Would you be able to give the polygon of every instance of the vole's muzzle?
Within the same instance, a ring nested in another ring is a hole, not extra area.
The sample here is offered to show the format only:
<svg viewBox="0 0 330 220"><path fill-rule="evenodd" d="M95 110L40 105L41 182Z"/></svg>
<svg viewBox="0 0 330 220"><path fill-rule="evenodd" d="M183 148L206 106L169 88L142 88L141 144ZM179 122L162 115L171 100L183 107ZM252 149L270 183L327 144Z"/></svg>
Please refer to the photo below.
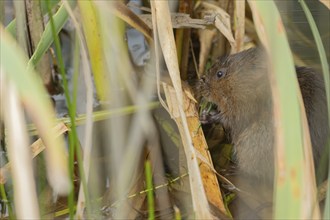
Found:
<svg viewBox="0 0 330 220"><path fill-rule="evenodd" d="M207 109L203 109L201 113L200 114L199 119L202 124L205 124L216 123L220 121L220 113L217 109L213 108L211 110Z"/></svg>

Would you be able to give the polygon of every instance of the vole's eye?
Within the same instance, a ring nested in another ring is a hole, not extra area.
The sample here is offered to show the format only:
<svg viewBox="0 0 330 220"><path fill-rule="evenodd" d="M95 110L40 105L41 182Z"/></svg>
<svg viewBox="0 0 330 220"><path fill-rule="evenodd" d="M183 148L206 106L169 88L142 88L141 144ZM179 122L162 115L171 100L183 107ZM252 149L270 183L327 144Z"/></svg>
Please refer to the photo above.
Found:
<svg viewBox="0 0 330 220"><path fill-rule="evenodd" d="M219 80L221 78L225 75L223 70L218 70L220 71L217 71L216 75Z"/></svg>

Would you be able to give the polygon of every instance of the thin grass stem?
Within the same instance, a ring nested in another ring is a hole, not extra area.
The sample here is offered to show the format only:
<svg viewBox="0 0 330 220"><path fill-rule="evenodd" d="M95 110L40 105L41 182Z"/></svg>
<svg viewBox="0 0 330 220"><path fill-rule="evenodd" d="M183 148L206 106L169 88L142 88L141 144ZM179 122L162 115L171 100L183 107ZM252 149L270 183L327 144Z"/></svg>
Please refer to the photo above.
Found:
<svg viewBox="0 0 330 220"><path fill-rule="evenodd" d="M147 160L145 164L145 169L146 183L148 192L147 193L148 209L149 217L148 215L148 220L154 220L155 218L155 211L154 196L153 185L152 174L151 165L149 160Z"/></svg>
<svg viewBox="0 0 330 220"><path fill-rule="evenodd" d="M88 198L87 186L83 168L83 166L80 146L78 140L75 122L75 105L71 100L69 93L68 82L66 78L65 68L64 65L59 38L56 32L54 21L50 6L49 0L47 0L48 10L50 21L52 31L55 45L55 49L59 65L60 72L62 77L65 97L67 102L68 110L71 123L71 131L73 132L69 132L69 139L72 134L72 136L70 140L70 150L72 150L71 148L75 149L76 154L77 156L80 179L82 182L83 187L85 195L85 198ZM71 155L70 159L70 165L71 164L70 168L71 172L73 161L71 161L73 159L74 159ZM89 211L89 207L87 207L87 217L88 219ZM72 210L72 207L69 209ZM72 215L71 210L70 212Z"/></svg>
<svg viewBox="0 0 330 220"><path fill-rule="evenodd" d="M6 193L6 191L4 185L4 184L0 184L0 194L3 201L5 201L6 205L6 206L8 209L9 219L11 220L15 219L15 217L11 206L11 202L12 201L8 200Z"/></svg>

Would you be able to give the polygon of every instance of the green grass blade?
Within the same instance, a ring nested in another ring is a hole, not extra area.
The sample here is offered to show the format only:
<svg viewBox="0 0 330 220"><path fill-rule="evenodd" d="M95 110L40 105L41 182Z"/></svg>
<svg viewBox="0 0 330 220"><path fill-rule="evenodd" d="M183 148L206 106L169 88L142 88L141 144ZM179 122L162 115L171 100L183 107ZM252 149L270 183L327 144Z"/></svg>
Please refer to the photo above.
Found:
<svg viewBox="0 0 330 220"><path fill-rule="evenodd" d="M7 205L3 205L8 208L9 219L11 220L15 219L15 218L12 208L10 199L9 201L6 194L5 186L4 184L0 184L0 196L3 202L4 200L6 204ZM3 210L3 207L2 208Z"/></svg>
<svg viewBox="0 0 330 220"><path fill-rule="evenodd" d="M35 51L31 57L29 62L28 64L28 68L34 67L39 62L41 58L46 52L49 48L53 42L54 40L52 33L52 29L51 24L52 23L48 22L43 33L39 43L36 48ZM68 18L68 14L63 4L62 4L59 9L56 13L53 18L54 26L54 30L57 35L63 27L66 22ZM73 7L74 3L75 2L69 1L69 2Z"/></svg>
<svg viewBox="0 0 330 220"><path fill-rule="evenodd" d="M328 65L326 54L321 37L316 24L312 15L308 7L304 1L305 0L299 0L300 3L305 13L310 26L316 43L319 54L324 77L327 100L329 119L330 117L330 86L329 63ZM329 121L329 128L330 126L330 119Z"/></svg>
<svg viewBox="0 0 330 220"><path fill-rule="evenodd" d="M315 206L316 200L316 186L313 174L306 166L312 161L311 155L307 158L304 148L308 147L303 135L305 131L304 122L302 120L302 115L299 91L293 60L284 28L277 7L273 1L251 1L249 3L252 9L258 35L269 53L271 62L270 69L275 74L271 74L272 91L274 100L274 107L276 126L276 157L277 162L276 173L274 199L274 217L278 219L294 219L309 218L318 216L318 206Z"/></svg>
<svg viewBox="0 0 330 220"><path fill-rule="evenodd" d="M93 112L92 118L93 122L103 121L115 116L122 116L135 113L136 112L142 109L146 108L150 110L160 107L160 103L158 102L152 102L145 106L141 105L142 106L135 105L123 107L124 108L113 109L109 111L105 110ZM77 126L84 125L86 122L87 118L86 114L80 114L82 115L78 115L75 119L75 125ZM65 118L61 118L57 119L57 123L63 122L66 126L70 127L72 126L70 118L64 117ZM30 135L37 135L36 128L34 124L28 124L27 128ZM174 132L167 126L171 126L166 123L163 127L168 127L163 129L169 133ZM171 136L173 142L178 146L178 139L177 135L174 135L173 138Z"/></svg>
<svg viewBox="0 0 330 220"><path fill-rule="evenodd" d="M299 1L306 16L310 26L316 43L320 58L323 74L325 85L326 95L327 99L328 113L329 119L330 119L330 83L329 76L330 78L329 71L329 63L328 65L326 54L320 34L317 28L317 26L311 13L309 9L304 0L299 0ZM324 210L324 218L326 219L330 219L330 186L328 183L328 188L327 192L326 203ZM330 182L330 166L329 169L328 182ZM329 120L329 129L330 127L330 120ZM329 149L329 142L328 140L328 146L327 146Z"/></svg>
<svg viewBox="0 0 330 220"><path fill-rule="evenodd" d="M63 82L64 92L67 104L70 120L72 125L71 128L71 132L69 133L70 137L70 146L71 150L68 152L72 153L72 149L76 149L74 151L76 154L77 158L80 177L82 184L86 200L87 212L87 219L90 212L89 195L87 189L87 185L86 178L84 172L82 160L82 155L78 138L77 133L75 122L75 116L76 104L72 102L69 92L68 81L67 83L66 75L62 53L60 42L52 14L50 5L49 0L47 0L48 6L48 11L50 19L50 25L55 45L55 49L58 61L59 67ZM71 172L73 172L74 156L70 155L70 176L72 177L73 175ZM73 213L73 206L71 203L70 210L70 215ZM68 14L65 9L66 15ZM64 5L61 6L64 7Z"/></svg>
<svg viewBox="0 0 330 220"><path fill-rule="evenodd" d="M145 163L145 167L146 185L147 192L148 210L148 220L154 220L155 218L155 211L154 196L153 183L152 176L152 172L151 165L149 160L148 159Z"/></svg>
<svg viewBox="0 0 330 220"><path fill-rule="evenodd" d="M14 19L6 26L6 30L15 38L16 38L16 19ZM41 1L40 4L41 2L41 11L44 16L47 12L47 10L46 6L45 1ZM58 4L59 0L52 0L51 3L51 8L52 8L56 5Z"/></svg>
<svg viewBox="0 0 330 220"><path fill-rule="evenodd" d="M6 27L6 29L12 36L12 37L16 38L16 19L12 20Z"/></svg>

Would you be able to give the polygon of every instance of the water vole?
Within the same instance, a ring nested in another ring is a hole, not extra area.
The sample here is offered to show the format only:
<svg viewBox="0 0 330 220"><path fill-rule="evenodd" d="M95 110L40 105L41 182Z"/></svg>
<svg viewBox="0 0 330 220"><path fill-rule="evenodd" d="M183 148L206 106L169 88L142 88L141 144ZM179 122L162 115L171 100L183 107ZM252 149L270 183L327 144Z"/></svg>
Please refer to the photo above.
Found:
<svg viewBox="0 0 330 220"><path fill-rule="evenodd" d="M262 48L253 48L248 50L235 54L229 56L217 62L211 67L206 75L202 77L199 83L199 91L203 97L217 105L219 113L210 117L214 120L217 120L221 122L224 128L229 134L232 142L236 149L237 163L240 170L249 175L259 179L272 180L274 173L274 132L271 90L267 70L267 57ZM320 157L320 154L326 143L329 132L328 128L327 109L324 85L322 75L315 72L312 69L304 67L297 67L296 71L306 110L313 148L314 161L317 163Z"/></svg>

